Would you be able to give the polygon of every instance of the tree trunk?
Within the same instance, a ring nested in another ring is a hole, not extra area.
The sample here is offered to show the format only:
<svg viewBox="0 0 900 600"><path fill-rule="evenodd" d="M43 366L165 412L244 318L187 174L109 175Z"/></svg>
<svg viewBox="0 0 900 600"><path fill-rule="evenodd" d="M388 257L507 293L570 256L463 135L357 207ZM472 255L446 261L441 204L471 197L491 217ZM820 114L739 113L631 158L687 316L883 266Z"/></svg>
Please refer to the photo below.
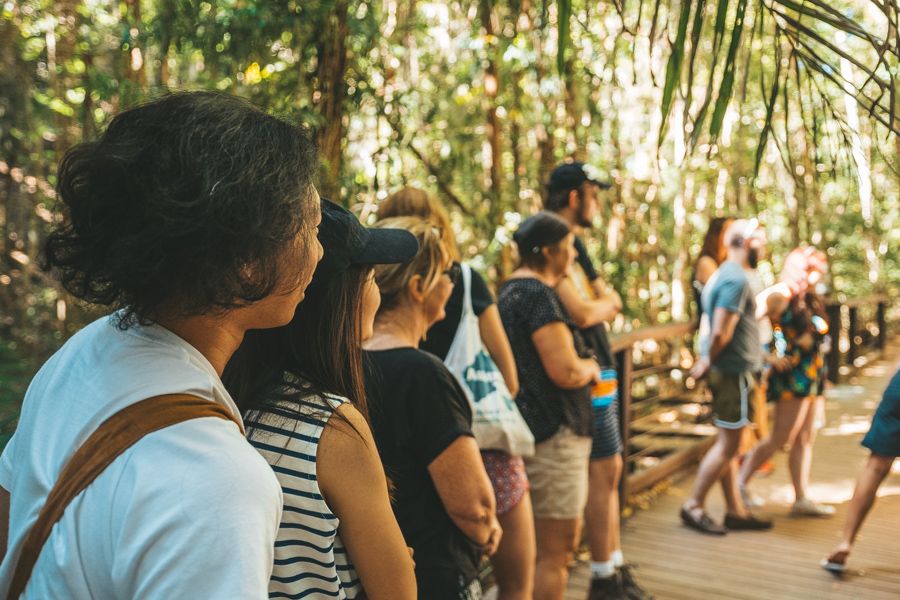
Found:
<svg viewBox="0 0 900 600"><path fill-rule="evenodd" d="M345 201L340 194L340 175L342 167L344 128L344 105L347 88L345 78L347 63L346 39L348 35L348 0L337 0L332 11L326 18L323 41L319 48L317 80L320 97L319 111L323 122L317 133L320 155L324 170L320 182L320 192L325 196L339 202Z"/></svg>
<svg viewBox="0 0 900 600"><path fill-rule="evenodd" d="M497 216L500 212L501 182L501 126L499 117L497 113L497 97L500 83L498 71L494 55L496 51L492 41L495 37L494 16L492 12L492 0L481 0L480 9L482 26L489 41L487 45L487 65L485 71L485 92L487 97L486 130L487 141L490 147L490 163L487 170L488 176L486 188L490 202L489 213L489 222L492 226L497 224Z"/></svg>

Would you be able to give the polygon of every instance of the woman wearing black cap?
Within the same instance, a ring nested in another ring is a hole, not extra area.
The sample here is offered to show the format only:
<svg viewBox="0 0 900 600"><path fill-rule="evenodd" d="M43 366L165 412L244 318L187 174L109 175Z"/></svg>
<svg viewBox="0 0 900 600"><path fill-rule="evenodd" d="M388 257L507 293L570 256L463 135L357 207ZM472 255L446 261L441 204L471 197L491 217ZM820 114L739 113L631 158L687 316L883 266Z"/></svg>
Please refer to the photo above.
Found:
<svg viewBox="0 0 900 600"><path fill-rule="evenodd" d="M386 478L367 420L368 413L362 373L361 341L372 336L374 317L381 300L373 275L373 265L407 261L415 255L418 243L410 233L394 229L366 230L349 211L324 200L319 237L326 253L290 325L278 329L250 332L226 369L224 380L244 413L249 440L274 468L282 488L285 508L275 547L275 562L269 588L270 597L397 599L411 600L417 596L413 564L391 508Z"/></svg>
<svg viewBox="0 0 900 600"><path fill-rule="evenodd" d="M526 458L526 468L531 487L537 542L537 561L534 591L536 599L562 599L566 588L568 564L577 544L577 536L588 493L588 463L591 450L592 417L590 394L591 384L599 378L600 366L591 357L579 333L566 313L554 288L575 260L574 237L567 222L553 213L542 212L524 221L514 236L522 263L500 290L498 302L502 320L514 352L521 386L515 401L534 435L536 444L534 457Z"/></svg>

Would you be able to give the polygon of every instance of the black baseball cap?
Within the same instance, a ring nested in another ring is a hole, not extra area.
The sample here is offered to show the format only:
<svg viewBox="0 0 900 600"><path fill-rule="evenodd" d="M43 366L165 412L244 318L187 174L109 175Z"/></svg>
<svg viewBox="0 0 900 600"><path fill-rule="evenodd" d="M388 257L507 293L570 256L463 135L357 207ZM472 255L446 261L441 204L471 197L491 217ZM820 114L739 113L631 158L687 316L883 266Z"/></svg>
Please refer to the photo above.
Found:
<svg viewBox="0 0 900 600"><path fill-rule="evenodd" d="M322 218L318 237L324 249L324 256L317 269L317 273L339 273L354 265L371 265L404 263L413 259L418 251L418 242L414 235L406 230L385 228L373 229L364 227L353 213L329 200L321 198Z"/></svg>
<svg viewBox="0 0 900 600"><path fill-rule="evenodd" d="M597 186L601 189L608 189L613 186L609 181L601 180L592 167L581 162L562 163L552 171L547 186L549 192L575 189L581 186L584 182L589 182Z"/></svg>

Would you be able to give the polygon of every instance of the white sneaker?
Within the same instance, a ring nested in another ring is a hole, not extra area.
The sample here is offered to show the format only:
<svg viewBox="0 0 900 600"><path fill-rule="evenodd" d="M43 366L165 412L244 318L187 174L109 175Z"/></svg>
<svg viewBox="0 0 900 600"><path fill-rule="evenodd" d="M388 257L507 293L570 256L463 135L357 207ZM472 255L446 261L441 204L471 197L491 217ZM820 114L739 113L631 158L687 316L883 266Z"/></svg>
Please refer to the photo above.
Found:
<svg viewBox="0 0 900 600"><path fill-rule="evenodd" d="M810 499L806 498L795 502L790 512L791 516L829 517L835 515L836 509L832 506L824 504L819 504Z"/></svg>
<svg viewBox="0 0 900 600"><path fill-rule="evenodd" d="M741 495L742 500L746 508L751 509L758 509L764 507L766 503L764 498L754 494L745 486L739 486L739 490Z"/></svg>

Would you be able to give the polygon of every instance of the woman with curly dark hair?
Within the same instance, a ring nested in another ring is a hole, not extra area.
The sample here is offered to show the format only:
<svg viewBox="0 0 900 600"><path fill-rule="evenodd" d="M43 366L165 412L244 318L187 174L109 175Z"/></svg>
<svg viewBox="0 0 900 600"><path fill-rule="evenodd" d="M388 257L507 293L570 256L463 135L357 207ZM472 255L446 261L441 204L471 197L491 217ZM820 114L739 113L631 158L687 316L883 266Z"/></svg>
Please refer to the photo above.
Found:
<svg viewBox="0 0 900 600"><path fill-rule="evenodd" d="M0 522L9 523L7 551L0 569L0 595L31 598L266 598L282 502L277 480L268 465L246 441L239 412L219 377L247 330L279 326L289 322L323 252L315 236L321 212L312 179L317 167L316 151L307 131L262 113L246 101L213 93L178 93L118 114L98 140L73 147L60 164L58 191L65 218L46 243L44 263L73 295L113 311L76 334L42 367L27 390L17 431L0 458Z"/></svg>
<svg viewBox="0 0 900 600"><path fill-rule="evenodd" d="M374 265L401 263L416 255L417 241L409 232L395 229L365 229L350 212L324 199L319 237L326 253L291 323L283 327L250 332L227 366L223 379L244 414L250 441L274 469L284 492L284 511L275 549L275 563L269 589L272 597L293 597L382 600L415 600L416 590L413 562L392 510L384 470L368 423L362 361L362 342L372 337L374 319L381 297L374 279Z"/></svg>

